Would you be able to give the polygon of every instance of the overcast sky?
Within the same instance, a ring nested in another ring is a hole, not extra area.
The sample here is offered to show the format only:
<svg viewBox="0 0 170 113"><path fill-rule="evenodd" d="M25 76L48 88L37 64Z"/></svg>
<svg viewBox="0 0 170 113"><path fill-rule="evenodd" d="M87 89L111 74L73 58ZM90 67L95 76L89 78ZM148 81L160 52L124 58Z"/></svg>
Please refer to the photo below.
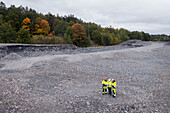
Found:
<svg viewBox="0 0 170 113"><path fill-rule="evenodd" d="M170 0L2 0L6 5L8 7L12 4L18 7L19 6L21 5L25 7L26 6L44 14L46 14L49 12L55 15L57 14L62 15L66 15L73 14L77 17L87 22L94 22L101 25L103 27L111 26L115 28L125 28L131 31L136 31L134 30L147 32L151 34L166 34L170 35Z"/></svg>

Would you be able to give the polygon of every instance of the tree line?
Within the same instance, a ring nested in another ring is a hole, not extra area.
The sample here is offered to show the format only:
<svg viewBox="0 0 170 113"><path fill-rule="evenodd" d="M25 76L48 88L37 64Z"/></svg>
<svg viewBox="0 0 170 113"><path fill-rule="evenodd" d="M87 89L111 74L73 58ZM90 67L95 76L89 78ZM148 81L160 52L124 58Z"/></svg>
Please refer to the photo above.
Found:
<svg viewBox="0 0 170 113"><path fill-rule="evenodd" d="M67 16L60 16L59 14L55 15L49 13L45 15L37 12L33 9L26 7L18 6L20 7L15 7L15 5L11 5L11 6L7 8L5 4L6 3L0 2L0 42L3 43L26 43L49 44L74 44L80 47L87 47L93 45L100 45L105 46L117 44L130 39L138 39L146 41L168 41L170 40L170 36L164 35L166 34L158 35L151 35L148 33L136 31L132 31L132 32L124 28L116 29L110 26L111 27L106 27L104 28L97 24L89 22L86 22L80 19L79 19L73 15L72 14Z"/></svg>

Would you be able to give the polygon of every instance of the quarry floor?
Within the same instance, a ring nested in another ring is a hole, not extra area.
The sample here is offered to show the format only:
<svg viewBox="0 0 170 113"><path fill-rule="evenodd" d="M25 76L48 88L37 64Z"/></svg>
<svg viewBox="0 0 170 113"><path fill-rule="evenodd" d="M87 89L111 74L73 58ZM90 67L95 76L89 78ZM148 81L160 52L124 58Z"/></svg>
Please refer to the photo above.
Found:
<svg viewBox="0 0 170 113"><path fill-rule="evenodd" d="M131 113L142 112L146 113L151 112L166 113L170 112L170 47L163 42L149 42L149 44L141 47L117 49L104 51L86 52L80 52L72 54L63 53L61 54L50 54L34 56L24 57L16 53L9 54L0 59L0 113L18 112L49 113L55 112L60 113L66 112L70 113L75 112L120 112ZM106 77L117 80L117 89L116 87L117 94L116 99L109 95L102 95L102 86L101 82ZM8 57L12 54L15 58Z"/></svg>

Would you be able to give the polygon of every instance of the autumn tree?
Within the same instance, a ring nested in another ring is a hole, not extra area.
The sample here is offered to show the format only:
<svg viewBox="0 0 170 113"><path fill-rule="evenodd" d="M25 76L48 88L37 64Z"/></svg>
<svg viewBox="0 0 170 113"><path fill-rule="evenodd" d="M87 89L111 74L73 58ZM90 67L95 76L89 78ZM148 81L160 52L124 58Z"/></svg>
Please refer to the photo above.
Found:
<svg viewBox="0 0 170 113"><path fill-rule="evenodd" d="M18 31L22 28L30 29L29 33L33 35L36 34L48 35L49 32L53 34L53 35L60 36L60 39L63 40L64 34L68 34L66 30L69 26L70 27L74 26L75 23L78 23L85 28L86 36L88 40L81 42L81 46L85 45L87 46L90 41L91 43L90 38L94 38L91 36L93 35L93 31L97 30L98 31L102 34L104 34L104 41L105 45L109 44L116 44L125 41L129 39L138 39L147 41L154 40L166 41L170 40L170 36L166 35L152 35L148 34L148 33L135 31L131 32L123 28L117 29L112 27L112 26L104 28L101 27L101 26L94 23L88 22L89 23L82 21L84 20L79 19L73 15L64 16L59 16L59 14L56 16L49 13L45 15L41 13L37 13L34 9L28 9L28 7L25 8L21 6L17 7L14 6L16 5L11 5L10 7L6 7L5 3L1 2L0 3L0 29L1 27L0 34L0 42L15 42L15 40L17 36ZM67 37L65 36L66 38L70 37L72 41L73 40L73 36L70 32L71 35ZM19 32L25 32L25 30L23 30ZM78 43L77 39L74 43ZM112 35L113 32L115 36ZM111 38L109 40L108 36L109 37ZM57 38L55 41L58 40ZM30 19L31 21L28 20Z"/></svg>
<svg viewBox="0 0 170 113"><path fill-rule="evenodd" d="M77 23L72 26L73 34L73 44L74 44L80 47L84 47L87 45L85 43L87 39L85 30L83 26Z"/></svg>
<svg viewBox="0 0 170 113"><path fill-rule="evenodd" d="M47 35L50 30L50 27L48 21L44 20L42 20L40 24L40 27L45 35Z"/></svg>
<svg viewBox="0 0 170 113"><path fill-rule="evenodd" d="M49 31L50 31L50 27L48 21L45 20L39 17L37 19L36 17L35 24L35 33L40 34L48 35Z"/></svg>
<svg viewBox="0 0 170 113"><path fill-rule="evenodd" d="M26 29L30 30L30 26L31 22L29 18L27 18L23 20L22 24L23 26L22 27Z"/></svg>
<svg viewBox="0 0 170 113"><path fill-rule="evenodd" d="M120 34L117 34L115 40L116 45L117 44L121 42Z"/></svg>
<svg viewBox="0 0 170 113"><path fill-rule="evenodd" d="M115 37L115 41L114 44L118 44L119 42L119 38L117 37Z"/></svg>
<svg viewBox="0 0 170 113"><path fill-rule="evenodd" d="M40 28L40 24L42 20L42 18L38 17L35 19L35 26L34 24L35 32L36 33L38 33L38 31Z"/></svg>

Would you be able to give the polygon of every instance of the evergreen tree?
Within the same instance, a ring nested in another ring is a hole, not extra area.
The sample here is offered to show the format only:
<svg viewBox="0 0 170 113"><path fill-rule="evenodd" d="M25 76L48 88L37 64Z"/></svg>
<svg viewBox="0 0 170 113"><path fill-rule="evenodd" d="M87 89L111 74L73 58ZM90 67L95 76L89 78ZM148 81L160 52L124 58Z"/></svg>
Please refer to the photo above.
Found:
<svg viewBox="0 0 170 113"><path fill-rule="evenodd" d="M5 23L1 25L0 28L0 32L1 42L6 43L15 42L15 41L17 37L17 32L15 32L11 25L7 23Z"/></svg>

